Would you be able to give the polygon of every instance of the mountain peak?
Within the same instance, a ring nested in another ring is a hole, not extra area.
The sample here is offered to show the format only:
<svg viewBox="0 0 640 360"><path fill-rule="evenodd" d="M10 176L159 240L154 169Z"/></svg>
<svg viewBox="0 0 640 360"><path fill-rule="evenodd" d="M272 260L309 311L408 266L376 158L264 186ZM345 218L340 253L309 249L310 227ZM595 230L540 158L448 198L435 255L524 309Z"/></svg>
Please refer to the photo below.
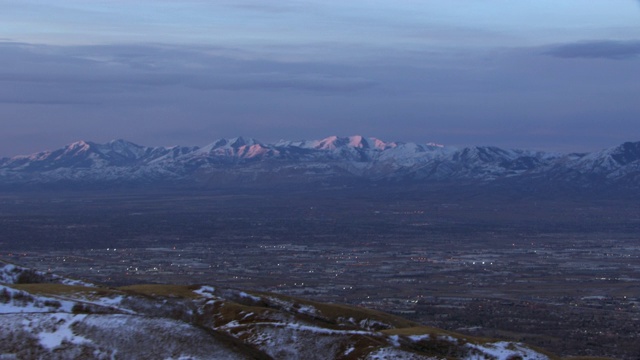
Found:
<svg viewBox="0 0 640 360"><path fill-rule="evenodd" d="M635 161L640 160L640 142L626 142L614 149L611 155L614 160L620 164L625 165Z"/></svg>
<svg viewBox="0 0 640 360"><path fill-rule="evenodd" d="M316 149L327 150L333 150L347 142L349 141L344 138L341 138L337 136L333 135L335 136L330 136L321 140L320 139L318 143L315 147Z"/></svg>
<svg viewBox="0 0 640 360"><path fill-rule="evenodd" d="M113 139L106 144L110 145L127 146L134 146L139 147L139 145L123 139Z"/></svg>
<svg viewBox="0 0 640 360"><path fill-rule="evenodd" d="M360 135L349 136L349 146L359 148L365 148L369 147L369 145L367 141Z"/></svg>
<svg viewBox="0 0 640 360"><path fill-rule="evenodd" d="M244 146L262 145L261 144L261 143L255 139L253 138L236 137L229 140L229 145L234 148L238 148Z"/></svg>
<svg viewBox="0 0 640 360"><path fill-rule="evenodd" d="M87 154L94 150L95 144L82 140L80 140L67 145L59 156L59 157L66 156L77 156L83 154Z"/></svg>
<svg viewBox="0 0 640 360"><path fill-rule="evenodd" d="M79 140L79 141L74 142L67 145L66 147L67 149L82 150L87 150L91 147L92 143L83 140Z"/></svg>
<svg viewBox="0 0 640 360"><path fill-rule="evenodd" d="M273 150L271 146L266 146L257 140L252 138L236 137L237 138L225 139L219 139L210 144L195 151L198 156L215 156L219 158L227 157L238 158L245 158L245 159L261 157L269 153L276 153L277 151Z"/></svg>
<svg viewBox="0 0 640 360"><path fill-rule="evenodd" d="M323 139L315 141L316 145L312 147L320 150L334 150L343 147L363 149L367 149L372 147L368 139L360 135L355 135L347 137L341 137L333 135ZM371 140L376 140L378 139L371 138Z"/></svg>
<svg viewBox="0 0 640 360"><path fill-rule="evenodd" d="M262 145L258 140L251 138L245 138L241 136L237 137L228 139L225 138L219 139L208 145L204 148L218 149L216 148L230 148L237 149L243 146Z"/></svg>

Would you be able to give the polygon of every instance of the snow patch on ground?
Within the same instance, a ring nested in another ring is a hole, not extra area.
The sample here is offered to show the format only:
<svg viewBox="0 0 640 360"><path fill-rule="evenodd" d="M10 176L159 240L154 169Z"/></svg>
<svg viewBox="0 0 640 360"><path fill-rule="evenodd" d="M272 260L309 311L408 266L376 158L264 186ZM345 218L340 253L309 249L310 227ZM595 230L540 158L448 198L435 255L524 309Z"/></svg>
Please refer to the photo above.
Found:
<svg viewBox="0 0 640 360"><path fill-rule="evenodd" d="M79 280L64 278L56 276L54 278L58 280L61 284L71 286L93 287L97 286L94 284Z"/></svg>
<svg viewBox="0 0 640 360"><path fill-rule="evenodd" d="M354 330L340 330L330 329L313 326L305 325L291 323L289 324L275 324L280 327L284 327L296 330L310 332L317 334L336 335L372 335L370 331Z"/></svg>
<svg viewBox="0 0 640 360"><path fill-rule="evenodd" d="M381 348L372 352L368 354L365 360L422 360L431 359L435 360L436 358L423 356L413 353L395 348L385 347L387 348Z"/></svg>
<svg viewBox="0 0 640 360"><path fill-rule="evenodd" d="M526 348L520 344L508 342L498 342L496 343L480 345L472 344L468 344L467 347L481 351L483 355L470 355L465 358L465 360L476 360L485 359L488 354L498 360L506 360L510 358L518 356L524 359L531 360L550 360L547 356Z"/></svg>
<svg viewBox="0 0 640 360"><path fill-rule="evenodd" d="M400 341L399 341L400 339L398 335L392 335L388 337L392 345L396 347L401 347Z"/></svg>
<svg viewBox="0 0 640 360"><path fill-rule="evenodd" d="M318 312L316 308L312 306L308 305L300 305L299 309L298 310L299 313L309 315L314 315L314 316L318 314Z"/></svg>
<svg viewBox="0 0 640 360"><path fill-rule="evenodd" d="M58 311L65 312L70 312L75 304L75 302L40 296L35 296L28 293L5 286L0 285L0 314L19 313L37 313Z"/></svg>
<svg viewBox="0 0 640 360"><path fill-rule="evenodd" d="M355 347L352 346L350 347L346 350L344 351L343 355L347 356L348 355L354 351L355 351Z"/></svg>
<svg viewBox="0 0 640 360"><path fill-rule="evenodd" d="M455 338L447 335L441 335L443 336L438 336L439 341L440 340L444 340L453 343L457 343L458 341L459 340Z"/></svg>
<svg viewBox="0 0 640 360"><path fill-rule="evenodd" d="M87 315L76 315L57 313L56 314L52 314L50 320L53 320L53 327L45 326L38 336L41 345L45 348L52 350L60 346L65 342L68 342L74 344L80 344L91 343L88 339L74 334L71 327L74 323L84 320ZM33 327L29 327L33 330Z"/></svg>
<svg viewBox="0 0 640 360"><path fill-rule="evenodd" d="M4 283L11 284L15 283L16 280L20 273L20 268L19 268L12 264L8 264L0 262L0 283Z"/></svg>
<svg viewBox="0 0 640 360"><path fill-rule="evenodd" d="M240 293L239 291L239 296L243 298L248 298L256 302L262 301L260 297L257 297L241 291Z"/></svg>
<svg viewBox="0 0 640 360"><path fill-rule="evenodd" d="M425 340L428 340L430 337L429 333L424 335L412 335L407 337L412 341L417 342Z"/></svg>
<svg viewBox="0 0 640 360"><path fill-rule="evenodd" d="M120 306L120 305L123 299L124 301L124 296L120 295L119 296L111 297L102 297L98 299L96 303L99 304L106 306Z"/></svg>
<svg viewBox="0 0 640 360"><path fill-rule="evenodd" d="M393 328L390 325L379 321L368 319L363 319L357 324L362 328L363 328L371 330L380 329L384 329Z"/></svg>
<svg viewBox="0 0 640 360"><path fill-rule="evenodd" d="M15 316L19 316L18 321L5 321L1 323L0 329L14 333L22 331L27 334L33 337L41 347L47 350L54 350L66 344L82 345L92 343L87 338L75 334L72 328L75 324L83 321L87 315L83 314L53 313L33 313L29 314L19 315L6 314L1 317L11 319Z"/></svg>
<svg viewBox="0 0 640 360"><path fill-rule="evenodd" d="M217 298L213 295L215 292L215 288L211 286L202 286L198 289L193 291L195 293L201 296L210 299L212 299Z"/></svg>
<svg viewBox="0 0 640 360"><path fill-rule="evenodd" d="M241 324L237 321L235 320L233 320L223 325L218 328L223 329L231 329L240 328L244 328L245 326Z"/></svg>
<svg viewBox="0 0 640 360"><path fill-rule="evenodd" d="M274 328L284 328L304 332L308 332L316 334L329 335L376 335L370 331L356 330L340 330L324 328L310 325L304 325L296 323L258 322L257 322L250 325L253 326L268 326ZM243 328L247 326L242 324L234 320L230 322L220 327L220 328L227 329Z"/></svg>
<svg viewBox="0 0 640 360"><path fill-rule="evenodd" d="M61 276L25 268L8 263L0 262L0 283L10 284L14 284L18 282L22 273L30 274L39 278L36 282L58 283L65 285L74 286L95 287L96 285L79 280L75 280L62 277Z"/></svg>
<svg viewBox="0 0 640 360"><path fill-rule="evenodd" d="M211 337L208 332L186 323L171 319L115 314L90 314L82 323L78 325L76 330L92 339L96 346L112 350L117 350L120 355L113 358L170 359L240 359L245 357L236 353L223 342Z"/></svg>
<svg viewBox="0 0 640 360"><path fill-rule="evenodd" d="M250 335L239 335L248 338L248 342L259 348L270 356L275 359L291 359L322 360L340 358L349 347L354 347L349 336L344 336L338 332L312 326L295 324L267 323L255 323L250 326L245 328ZM232 334L240 334L237 329L230 329Z"/></svg>
<svg viewBox="0 0 640 360"><path fill-rule="evenodd" d="M107 296L101 297L97 299L83 299L82 303L90 304L117 310L119 312L123 312L129 314L137 314L136 312L126 308L122 306L123 299L124 301L126 296L120 295L116 296L108 297Z"/></svg>

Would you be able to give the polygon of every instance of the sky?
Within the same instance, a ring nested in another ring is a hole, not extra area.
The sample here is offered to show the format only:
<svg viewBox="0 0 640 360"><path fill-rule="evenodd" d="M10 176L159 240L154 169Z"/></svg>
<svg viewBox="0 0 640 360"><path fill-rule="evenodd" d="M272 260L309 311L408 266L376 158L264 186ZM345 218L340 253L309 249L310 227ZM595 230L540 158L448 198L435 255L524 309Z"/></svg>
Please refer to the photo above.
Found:
<svg viewBox="0 0 640 360"><path fill-rule="evenodd" d="M68 0L62 1L0 0L0 158L58 148L80 139L101 143L122 138L146 146L205 145L219 138L246 136L266 142L322 138L332 135L346 136L358 134L390 141L433 142L454 146L482 145L555 151L593 151L640 139L640 1L636 0L308 0L263 1L259 0L180 1L158 0Z"/></svg>

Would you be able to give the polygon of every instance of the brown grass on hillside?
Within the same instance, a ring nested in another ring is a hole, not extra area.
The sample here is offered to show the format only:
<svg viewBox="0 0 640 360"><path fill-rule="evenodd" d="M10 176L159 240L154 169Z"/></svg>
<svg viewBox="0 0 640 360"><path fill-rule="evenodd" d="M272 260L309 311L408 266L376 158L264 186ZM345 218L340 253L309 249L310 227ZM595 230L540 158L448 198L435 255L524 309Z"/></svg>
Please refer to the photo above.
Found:
<svg viewBox="0 0 640 360"><path fill-rule="evenodd" d="M17 284L7 285L16 289L21 290L38 295L55 295L86 294L93 294L99 296L108 296L121 294L116 290L107 288L78 286L48 283L34 283L30 284Z"/></svg>
<svg viewBox="0 0 640 360"><path fill-rule="evenodd" d="M264 300L268 300L269 297L279 299L295 305L311 306L318 310L319 316L333 323L339 323L338 318L346 319L353 318L357 323L363 320L370 320L382 323L387 324L393 328L403 328L420 326L420 324L409 320L386 313L375 310L359 307L347 305L316 302L292 297L280 294L266 293L260 293L256 292L255 294L262 297Z"/></svg>
<svg viewBox="0 0 640 360"><path fill-rule="evenodd" d="M118 288L121 291L132 294L138 294L148 296L157 296L172 297L192 299L200 298L202 296L193 291L201 287L197 285L173 285L151 284L145 284L143 285L131 285Z"/></svg>

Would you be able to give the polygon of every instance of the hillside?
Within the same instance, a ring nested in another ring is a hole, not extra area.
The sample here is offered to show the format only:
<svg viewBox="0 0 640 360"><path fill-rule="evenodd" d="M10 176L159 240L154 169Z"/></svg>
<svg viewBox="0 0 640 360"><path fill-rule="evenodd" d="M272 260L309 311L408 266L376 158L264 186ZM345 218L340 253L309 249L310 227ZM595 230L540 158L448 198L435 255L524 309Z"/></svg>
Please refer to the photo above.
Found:
<svg viewBox="0 0 640 360"><path fill-rule="evenodd" d="M557 357L519 343L475 338L423 326L407 320L372 310L341 305L318 303L275 294L247 292L204 285L183 286L161 285L139 285L116 288L109 288L33 271L9 264L0 263L0 354L25 359L43 358L58 359L86 358L93 359L400 359L557 359Z"/></svg>

